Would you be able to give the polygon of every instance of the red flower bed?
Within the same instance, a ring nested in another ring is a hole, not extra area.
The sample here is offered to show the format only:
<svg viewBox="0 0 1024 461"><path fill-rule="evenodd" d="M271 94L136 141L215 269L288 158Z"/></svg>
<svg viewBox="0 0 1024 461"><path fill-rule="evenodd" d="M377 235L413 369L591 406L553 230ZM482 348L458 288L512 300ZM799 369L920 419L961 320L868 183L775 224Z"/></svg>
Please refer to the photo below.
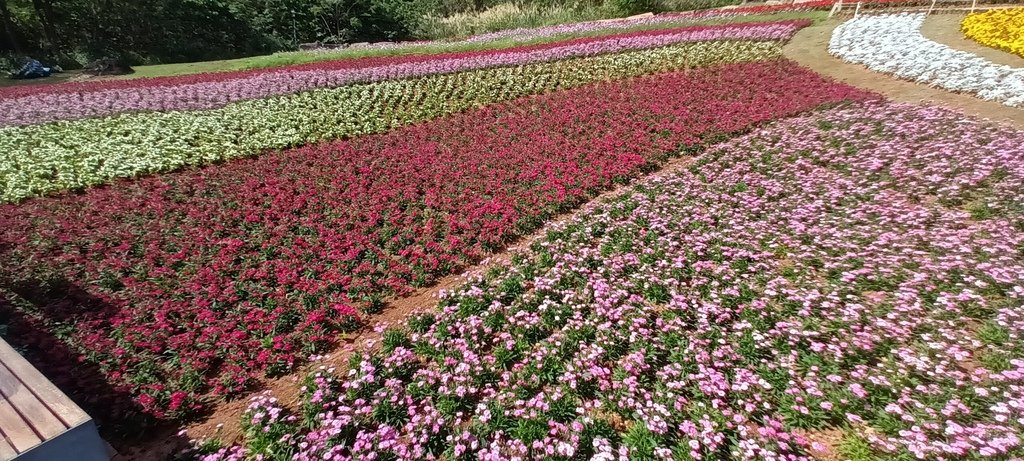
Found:
<svg viewBox="0 0 1024 461"><path fill-rule="evenodd" d="M0 207L0 291L18 293L6 306L21 319L12 330L15 343L36 343L39 335L53 335L82 352L82 359L100 367L109 382L129 391L151 413L189 410L199 394L237 392L262 373L284 370L357 323L357 309L376 310L387 296L398 295L472 262L511 239L537 228L545 218L582 202L617 181L636 176L678 150L759 123L835 101L871 97L860 90L830 82L794 64L782 61L725 66L597 85L500 104L382 134L300 148L221 165L119 183L80 194L37 199Z"/></svg>
<svg viewBox="0 0 1024 461"><path fill-rule="evenodd" d="M32 95L78 93L117 89L165 86L174 86L239 79L267 73L356 69L440 60L472 58L478 58L513 52L526 52L626 38L664 35L688 31L739 29L750 27L750 23L738 23L703 26L694 26L637 31L581 38L538 44L484 50L444 53L370 57L314 62L287 66L223 72L200 73L177 76L114 80L106 80L39 85L0 87L0 98L17 98ZM798 24L801 28L811 23L807 20L791 20L777 22Z"/></svg>

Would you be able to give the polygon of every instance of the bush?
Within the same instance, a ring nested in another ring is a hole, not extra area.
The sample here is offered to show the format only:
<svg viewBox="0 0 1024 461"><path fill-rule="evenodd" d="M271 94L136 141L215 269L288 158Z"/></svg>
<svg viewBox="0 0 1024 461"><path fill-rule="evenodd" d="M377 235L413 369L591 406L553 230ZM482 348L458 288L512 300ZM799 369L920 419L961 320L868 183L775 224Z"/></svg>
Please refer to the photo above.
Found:
<svg viewBox="0 0 1024 461"><path fill-rule="evenodd" d="M656 5L654 0L608 0L607 2L611 11L625 16L652 11Z"/></svg>

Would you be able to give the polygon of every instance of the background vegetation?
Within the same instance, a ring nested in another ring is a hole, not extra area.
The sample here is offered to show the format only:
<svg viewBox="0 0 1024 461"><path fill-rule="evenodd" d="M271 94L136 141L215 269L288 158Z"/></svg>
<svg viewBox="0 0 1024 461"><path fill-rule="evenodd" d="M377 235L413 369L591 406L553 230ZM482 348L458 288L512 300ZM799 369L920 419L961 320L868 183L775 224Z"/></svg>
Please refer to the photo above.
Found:
<svg viewBox="0 0 1024 461"><path fill-rule="evenodd" d="M621 16L650 11L684 10L719 6L739 2L735 0L525 0L514 2L498 0L0 0L0 55L10 69L26 56L73 69L100 57L121 57L134 65L225 59L295 49L301 44L311 42L344 43L368 41L446 38L515 27L527 27Z"/></svg>

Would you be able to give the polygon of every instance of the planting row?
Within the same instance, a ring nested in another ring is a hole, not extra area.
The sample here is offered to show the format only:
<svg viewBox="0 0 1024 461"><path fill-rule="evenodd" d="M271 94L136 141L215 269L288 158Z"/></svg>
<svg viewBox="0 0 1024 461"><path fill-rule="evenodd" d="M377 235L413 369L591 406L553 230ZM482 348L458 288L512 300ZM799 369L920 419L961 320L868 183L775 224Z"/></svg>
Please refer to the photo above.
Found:
<svg viewBox="0 0 1024 461"><path fill-rule="evenodd" d="M84 85L72 86L73 91L64 91L58 86L44 86L38 91L18 97L7 97L0 100L0 126L37 124L51 121L101 116L133 111L207 109L221 107L232 102L292 94L319 88L331 88L352 84L458 72L484 68L554 61L570 58L660 47L687 42L718 40L781 40L789 38L796 30L806 25L806 20L770 23L736 24L646 31L515 48L424 56L405 56L328 62L258 71L247 71L234 78L225 78L225 74L207 74L216 77L208 80L202 75L179 79L187 83L167 84L162 80L125 81L126 83L100 83L91 88Z"/></svg>
<svg viewBox="0 0 1024 461"><path fill-rule="evenodd" d="M442 296L439 308L384 332L379 350L352 357L347 375L321 370L303 382L301 411L292 413L266 394L255 398L244 415L245 443L201 457L205 461L236 459L293 460L441 459L450 460L802 460L1021 459L1024 428L1024 202L1024 135L939 109L874 103L833 110L779 123L712 149L686 171L642 182L632 192L587 208L578 218L550 227L545 238L502 269L471 278L464 287Z"/></svg>
<svg viewBox="0 0 1024 461"><path fill-rule="evenodd" d="M485 42L497 40L529 40L566 34L575 34L620 29L629 29L644 26L671 24L684 20L777 13L782 12L828 9L836 5L840 0L812 0L798 3L785 3L770 5L752 5L658 14L654 16L640 17L631 17L609 20L592 20L592 22L567 24L537 28L529 28L511 29L472 36L465 41L469 42ZM932 0L864 0L858 3L867 6L928 6ZM402 45L399 43L386 43L370 45L393 47ZM847 7L854 7L853 2L847 0Z"/></svg>
<svg viewBox="0 0 1024 461"><path fill-rule="evenodd" d="M1011 106L1024 106L1024 68L1017 68L996 64L972 53L956 50L925 38L919 30L926 16L921 14L864 15L846 22L834 30L829 46L830 53L846 61L862 64L873 70L890 74L917 82L937 86L950 91L970 93L987 100L995 101Z"/></svg>
<svg viewBox="0 0 1024 461"><path fill-rule="evenodd" d="M112 180L258 154L265 150L382 131L402 125L521 96L574 87L593 82L620 79L664 71L731 62L779 58L782 45L776 42L749 42L728 41L696 43L510 68L502 68L312 91L289 96L241 102L217 110L138 113L33 126L0 128L0 201L16 201L28 197L105 183Z"/></svg>
<svg viewBox="0 0 1024 461"><path fill-rule="evenodd" d="M532 40L561 35L615 30L675 23L700 19L724 18L749 15L769 14L787 11L804 11L831 7L835 0L820 0L796 4L751 6L723 9L713 9L673 13L666 13L653 16L594 21L553 25L533 28L522 28L508 29L471 36L464 42L487 42L499 40ZM381 44L377 46L401 46L401 42L393 44Z"/></svg>
<svg viewBox="0 0 1024 461"><path fill-rule="evenodd" d="M140 179L71 195L0 206L0 287L19 320L9 329L15 343L34 345L52 334L81 353L84 361L100 364L108 382L127 388L150 413L187 411L204 391L225 394L239 391L262 373L283 371L358 323L356 309L374 312L388 296L401 294L470 263L513 238L538 227L545 218L576 205L615 182L634 177L675 153L761 122L845 99L866 97L860 90L830 82L787 61L722 66L600 84L486 107L386 133L280 152L217 166ZM72 370L48 370L72 388L90 384ZM63 357L46 357L47 350L36 349L42 369Z"/></svg>
<svg viewBox="0 0 1024 461"><path fill-rule="evenodd" d="M999 49L1024 57L1024 8L1006 8L1004 9L995 9L984 12L970 14L962 22L961 27L966 37L984 45Z"/></svg>

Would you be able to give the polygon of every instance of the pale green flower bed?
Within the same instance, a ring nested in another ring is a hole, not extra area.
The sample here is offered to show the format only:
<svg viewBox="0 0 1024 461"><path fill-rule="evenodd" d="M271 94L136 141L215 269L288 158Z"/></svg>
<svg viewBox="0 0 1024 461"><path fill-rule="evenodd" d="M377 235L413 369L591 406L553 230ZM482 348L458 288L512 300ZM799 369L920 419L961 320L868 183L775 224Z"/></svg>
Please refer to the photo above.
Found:
<svg viewBox="0 0 1024 461"><path fill-rule="evenodd" d="M319 141L380 132L396 126L434 118L485 104L607 80L723 63L780 58L781 42L747 41L721 41L682 44L663 48L521 66L492 69L311 91L288 96L238 102L216 110L136 113L100 118L57 122L44 125L0 128L0 202L15 202L29 197L105 184L115 179L167 171L257 154L268 149L278 149Z"/></svg>

